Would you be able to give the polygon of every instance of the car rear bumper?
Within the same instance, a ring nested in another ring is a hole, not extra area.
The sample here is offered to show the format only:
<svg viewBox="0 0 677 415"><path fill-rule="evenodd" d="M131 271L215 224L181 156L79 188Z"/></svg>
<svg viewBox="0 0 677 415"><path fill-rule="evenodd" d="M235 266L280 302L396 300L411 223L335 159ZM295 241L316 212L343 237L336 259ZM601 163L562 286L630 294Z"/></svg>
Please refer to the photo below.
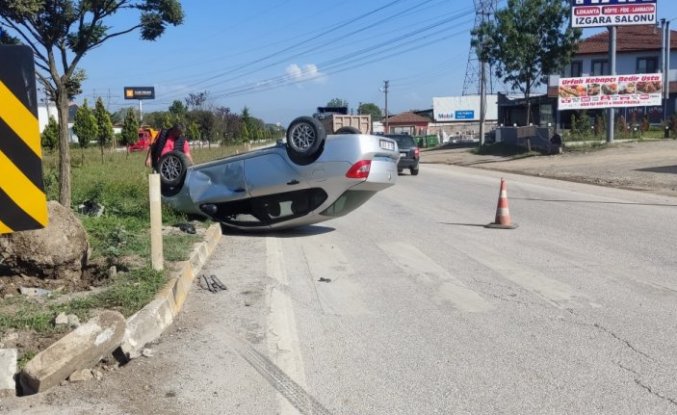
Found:
<svg viewBox="0 0 677 415"><path fill-rule="evenodd" d="M398 162L397 165L397 169L400 170L410 168L417 168L419 164L419 159L406 158L404 159L401 158Z"/></svg>
<svg viewBox="0 0 677 415"><path fill-rule="evenodd" d="M372 160L369 175L366 180L351 188L355 190L376 191L382 190L395 184L397 177L397 165L394 159L382 157L378 157Z"/></svg>

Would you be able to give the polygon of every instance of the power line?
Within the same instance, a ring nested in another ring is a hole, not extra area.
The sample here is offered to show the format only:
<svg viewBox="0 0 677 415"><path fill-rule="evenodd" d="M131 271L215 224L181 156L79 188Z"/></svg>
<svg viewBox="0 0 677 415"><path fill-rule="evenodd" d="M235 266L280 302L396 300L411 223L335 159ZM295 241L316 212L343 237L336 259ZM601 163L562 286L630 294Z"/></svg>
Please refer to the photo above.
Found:
<svg viewBox="0 0 677 415"><path fill-rule="evenodd" d="M437 42L468 32L466 30L446 36L443 35L451 30L460 28L458 24L452 26L448 24L472 13L472 9L458 13L454 13L449 18L436 21L421 28L416 28L404 34L388 38L381 42L373 44L374 36L365 37L373 42L365 48L338 56L319 64L320 75L331 75L394 57L419 48L421 43L433 36L437 36ZM288 74L246 84L222 89L214 94L209 94L215 99L238 96L266 91L310 81L318 78L302 72L300 77ZM317 42L317 38L302 41L274 53L238 66L243 69L252 62L262 63L274 57L287 55L286 60L320 49L311 42ZM339 42L324 40L331 45L336 45L335 50L346 44L345 39L392 20L397 17L408 17L418 7L431 4L432 0L428 0L416 6L395 12L389 16L365 27L359 27L341 36ZM236 79L247 76L278 63L268 64L262 68L255 68L231 79L218 82L219 86ZM383 10L403 0L397 0L363 14L357 17L374 15L378 11ZM331 33L336 33L347 25L336 24L319 35L327 35ZM224 73L237 72L237 68ZM284 52L297 51L291 55ZM120 103L111 103L111 105L125 105ZM189 84L188 88L192 87L199 84ZM326 42L322 50L327 51ZM214 75L209 79L225 74ZM357 18L350 20L353 24ZM299 51L304 44L306 48ZM355 42L348 44L354 47ZM163 103L152 103L157 106ZM404 50L408 45L412 46ZM209 84L210 87L217 84Z"/></svg>
<svg viewBox="0 0 677 415"><path fill-rule="evenodd" d="M267 91L281 87L307 82L314 79L303 79L291 81L283 76L275 79L253 85L244 86L238 89L233 89L223 92L215 97L220 98L244 95L250 93L255 93ZM328 72L322 72L326 75L332 75L359 67L363 67L369 64L382 61L385 59L421 48L417 44L405 49L400 49L394 47L387 50L398 49L391 54L384 55L380 52L371 55L372 59L358 62L355 64L341 68L341 65L336 65L336 69ZM462 30L438 39L445 40L468 32L466 30Z"/></svg>
<svg viewBox="0 0 677 415"><path fill-rule="evenodd" d="M322 70L332 74L332 69L340 69L347 66L348 70L358 66L375 60L368 60L368 59L383 55L390 51L396 51L395 56L400 52L405 52L401 48L406 45L415 44L413 48L410 48L405 51L415 50L418 46L418 43L431 37L436 36L458 27L444 27L440 30L429 33L424 33L431 30L452 22L466 15L471 12L466 12L465 15L460 13L447 19L433 23L424 28L418 28L406 33L379 43L348 54L331 59L317 66ZM263 84L267 86L273 84L288 84L288 81L293 81L295 77L288 75L282 75L266 80L257 82L253 85L249 85L232 88L221 93L217 93L216 98L230 95L228 91L247 89L256 89L259 85ZM451 37L468 32L465 29L454 33ZM443 40L448 37L442 37L437 40ZM420 35L415 37L412 35Z"/></svg>
<svg viewBox="0 0 677 415"><path fill-rule="evenodd" d="M396 4L404 0L395 0L385 5L372 10L355 18L338 23L311 39L307 39L282 49L266 56L236 66L235 68L210 77L206 79L193 84L192 87L195 87L206 82L217 79L230 74L280 55L284 53L295 49L312 41L316 41L321 38L347 25L357 22Z"/></svg>

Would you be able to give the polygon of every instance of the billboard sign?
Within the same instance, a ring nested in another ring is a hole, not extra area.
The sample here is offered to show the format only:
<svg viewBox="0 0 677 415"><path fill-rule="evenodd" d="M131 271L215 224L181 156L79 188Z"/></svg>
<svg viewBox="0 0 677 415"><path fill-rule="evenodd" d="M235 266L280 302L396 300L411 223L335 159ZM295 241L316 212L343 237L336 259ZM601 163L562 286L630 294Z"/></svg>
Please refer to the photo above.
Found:
<svg viewBox="0 0 677 415"><path fill-rule="evenodd" d="M455 97L433 97L433 114L435 122L475 121L479 121L480 115L480 96L459 96ZM486 100L486 109L485 118L488 120L498 120L498 108L497 104L498 98L496 95L487 95Z"/></svg>
<svg viewBox="0 0 677 415"><path fill-rule="evenodd" d="M148 99L155 99L155 94L154 87L124 87L124 99L133 99L137 100Z"/></svg>
<svg viewBox="0 0 677 415"><path fill-rule="evenodd" d="M558 110L598 109L603 108L657 106L661 105L662 101L663 76L659 73L653 74L642 74L569 78L560 78L558 89Z"/></svg>
<svg viewBox="0 0 677 415"><path fill-rule="evenodd" d="M473 110L462 110L460 111L455 111L455 118L458 120L472 120L475 118Z"/></svg>
<svg viewBox="0 0 677 415"><path fill-rule="evenodd" d="M652 24L656 24L657 20L657 0L572 0L572 27L577 28L584 28L610 26L643 25Z"/></svg>

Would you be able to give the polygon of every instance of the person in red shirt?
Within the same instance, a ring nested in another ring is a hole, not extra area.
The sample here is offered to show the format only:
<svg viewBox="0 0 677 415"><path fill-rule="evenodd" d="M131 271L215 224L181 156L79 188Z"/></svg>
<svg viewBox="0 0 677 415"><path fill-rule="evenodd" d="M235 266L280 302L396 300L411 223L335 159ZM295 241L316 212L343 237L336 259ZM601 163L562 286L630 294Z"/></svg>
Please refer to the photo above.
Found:
<svg viewBox="0 0 677 415"><path fill-rule="evenodd" d="M163 136L162 132L150 147L144 164L148 167L152 167L156 170L156 165L160 158L169 152L176 150L184 153L192 165L193 162L188 141L183 134L185 128L180 124L176 124Z"/></svg>

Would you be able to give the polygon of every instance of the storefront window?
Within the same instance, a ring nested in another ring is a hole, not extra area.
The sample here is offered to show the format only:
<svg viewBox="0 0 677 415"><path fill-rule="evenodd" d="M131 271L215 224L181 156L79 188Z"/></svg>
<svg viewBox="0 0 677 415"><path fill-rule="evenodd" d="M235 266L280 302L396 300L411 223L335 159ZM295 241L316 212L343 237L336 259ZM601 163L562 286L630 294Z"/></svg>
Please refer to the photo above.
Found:
<svg viewBox="0 0 677 415"><path fill-rule="evenodd" d="M646 57L642 58L637 58L637 68L636 73L656 73L658 65L657 58L653 57Z"/></svg>
<svg viewBox="0 0 677 415"><path fill-rule="evenodd" d="M609 64L607 60L593 60L592 63L592 75L595 76L609 75L610 74L609 69Z"/></svg>

